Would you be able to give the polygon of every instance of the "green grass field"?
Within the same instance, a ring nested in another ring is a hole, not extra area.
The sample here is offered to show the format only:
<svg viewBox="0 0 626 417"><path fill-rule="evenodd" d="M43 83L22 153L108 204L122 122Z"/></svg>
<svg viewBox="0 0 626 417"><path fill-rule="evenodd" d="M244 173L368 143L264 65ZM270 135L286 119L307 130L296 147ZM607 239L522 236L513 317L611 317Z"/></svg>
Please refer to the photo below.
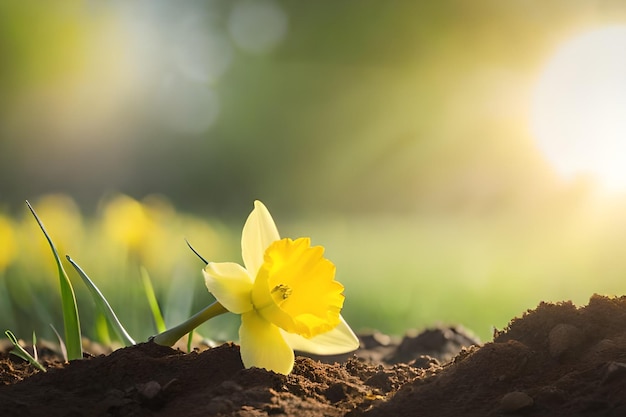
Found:
<svg viewBox="0 0 626 417"><path fill-rule="evenodd" d="M289 237L311 236L313 243L326 247L326 256L337 265L337 279L344 284L346 299L343 315L356 331L376 330L399 335L410 329L418 329L438 324L460 324L473 331L483 340L489 340L494 328L503 329L508 320L543 301L571 300L584 305L592 293L623 295L626 260L623 254L626 235L605 210L600 217L587 216L588 207L566 217L556 209L551 213L520 213L495 216L459 215L425 215L410 217L374 216L308 218L287 220L274 216L282 236ZM150 276L167 325L175 325L214 300L204 287L201 271L203 264L186 246L185 238L208 260L241 262L239 242L244 217L239 224L227 225L214 218L201 218L177 211L165 201L153 199L140 203L122 195L104 204L96 217L84 218L70 198L63 196L51 196L32 203L63 257L67 253L82 267L105 295L134 340L145 340L156 332L141 280L140 267L145 267ZM23 216L0 216L0 329L11 329L17 336L26 339L35 331L39 338L55 339L50 324L61 330L62 322L58 278L51 253L32 216L25 212ZM83 336L108 344L113 336L97 311L87 290L73 269L65 265L76 291ZM219 340L236 338L238 317L226 314L203 325L199 330L203 336Z"/></svg>

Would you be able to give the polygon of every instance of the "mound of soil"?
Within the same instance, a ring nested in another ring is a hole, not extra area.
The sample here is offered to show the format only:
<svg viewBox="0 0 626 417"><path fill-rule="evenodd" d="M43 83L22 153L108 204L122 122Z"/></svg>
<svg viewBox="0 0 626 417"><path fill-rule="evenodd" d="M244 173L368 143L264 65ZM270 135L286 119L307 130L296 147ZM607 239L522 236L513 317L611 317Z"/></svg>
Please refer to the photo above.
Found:
<svg viewBox="0 0 626 417"><path fill-rule="evenodd" d="M362 346L354 355L324 359L298 356L293 373L285 376L259 369L243 369L237 345L229 344L190 353L147 343L117 350L109 354L63 363L50 356L45 357L46 373L39 372L12 355L0 354L0 410L23 416L266 416L271 415L376 417L381 416L489 416L512 415L539 416L626 416L626 297L610 298L594 295L587 306L577 308L570 302L543 304L515 319L502 331L495 333L493 341L482 345L461 328L439 328L405 336L401 341L377 333L361 336Z"/></svg>

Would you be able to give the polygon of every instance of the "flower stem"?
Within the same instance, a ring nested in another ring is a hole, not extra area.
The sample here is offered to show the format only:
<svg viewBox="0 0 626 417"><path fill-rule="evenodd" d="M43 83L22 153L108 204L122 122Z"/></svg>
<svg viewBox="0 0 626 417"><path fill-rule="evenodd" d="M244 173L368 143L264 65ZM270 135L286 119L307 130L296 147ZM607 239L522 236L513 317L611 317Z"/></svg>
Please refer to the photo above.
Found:
<svg viewBox="0 0 626 417"><path fill-rule="evenodd" d="M184 322L151 338L151 341L160 345L168 346L172 346L181 338L206 321L221 314L228 312L220 303L216 301L193 316Z"/></svg>

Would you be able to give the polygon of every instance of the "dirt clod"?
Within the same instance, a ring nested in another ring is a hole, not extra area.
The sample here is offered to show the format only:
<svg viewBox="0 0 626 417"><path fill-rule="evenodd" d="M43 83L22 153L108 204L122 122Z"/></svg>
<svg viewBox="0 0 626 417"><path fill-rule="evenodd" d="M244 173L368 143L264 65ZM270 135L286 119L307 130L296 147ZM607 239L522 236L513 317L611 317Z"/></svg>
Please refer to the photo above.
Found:
<svg viewBox="0 0 626 417"><path fill-rule="evenodd" d="M548 335L549 349L550 354L555 358L557 358L580 345L583 341L583 332L575 326L561 323L554 326Z"/></svg>
<svg viewBox="0 0 626 417"><path fill-rule="evenodd" d="M401 340L376 333L362 336L362 347L355 354L323 359L297 356L293 373L286 376L256 368L244 369L237 345L229 343L202 351L187 353L149 343L116 350L109 354L64 363L51 351L42 359L49 372L37 372L32 366L0 349L0 410L11 410L14 415L39 417L82 416L232 416L241 417L264 416L332 417L435 416L439 417L523 415L532 417L547 416L626 416L626 297L611 298L594 295L587 306L578 308L570 302L553 304L545 303L515 319L490 342L482 345L459 327L431 329L418 333L411 333Z"/></svg>
<svg viewBox="0 0 626 417"><path fill-rule="evenodd" d="M504 413L513 413L533 405L534 401L529 395L524 392L518 391L513 391L504 395L501 400L499 410Z"/></svg>

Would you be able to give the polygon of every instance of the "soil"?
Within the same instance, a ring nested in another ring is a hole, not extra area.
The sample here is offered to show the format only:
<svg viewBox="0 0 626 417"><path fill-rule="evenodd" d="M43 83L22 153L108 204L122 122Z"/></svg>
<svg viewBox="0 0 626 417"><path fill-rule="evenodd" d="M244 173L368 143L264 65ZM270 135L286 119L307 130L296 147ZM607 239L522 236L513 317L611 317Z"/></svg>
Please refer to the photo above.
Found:
<svg viewBox="0 0 626 417"><path fill-rule="evenodd" d="M362 346L355 354L325 359L297 356L293 373L285 376L259 369L243 369L238 346L231 343L187 353L148 342L101 355L64 363L49 349L39 348L48 372L43 373L5 351L0 354L0 413L24 416L251 416L339 416L362 417L399 416L626 416L626 297L612 298L594 295L586 306L578 308L570 302L553 304L543 303L510 322L506 328L495 333L493 341L481 345L469 332L459 327L436 328L405 336L400 340L376 333L361 336Z"/></svg>

